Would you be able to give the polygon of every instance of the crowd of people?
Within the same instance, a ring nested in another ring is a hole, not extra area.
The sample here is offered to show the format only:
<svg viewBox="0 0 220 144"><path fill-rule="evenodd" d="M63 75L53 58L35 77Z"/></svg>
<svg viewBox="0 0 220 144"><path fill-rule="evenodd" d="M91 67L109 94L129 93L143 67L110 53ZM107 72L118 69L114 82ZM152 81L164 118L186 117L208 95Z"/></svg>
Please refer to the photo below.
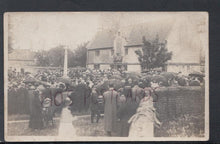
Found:
<svg viewBox="0 0 220 144"><path fill-rule="evenodd" d="M47 123L50 119L53 123L53 117L56 112L60 112L63 106L63 101L66 97L62 96L65 91L67 93L67 97L71 100L70 109L72 113L76 112L89 111L91 112L91 123L93 123L95 118L97 119L94 121L98 123L102 113L104 113L104 125L106 133L110 136L115 128L117 120L120 120L121 124L121 136L128 136L128 130L130 125L128 122L131 117L135 114L139 104L142 100L150 97L154 98L154 95L150 92L152 88L174 86L199 86L204 84L203 77L194 75L185 76L178 73L151 71L139 74L134 72L120 71L113 69L102 70L96 69L93 70L84 68L74 69L68 69L68 78L62 78L63 73L62 69L43 69L36 72L35 74L22 71L16 73L16 69L10 68L8 72L8 110L9 114L17 113L30 114L30 120L29 127L35 129L40 129L45 127L45 118Z"/></svg>

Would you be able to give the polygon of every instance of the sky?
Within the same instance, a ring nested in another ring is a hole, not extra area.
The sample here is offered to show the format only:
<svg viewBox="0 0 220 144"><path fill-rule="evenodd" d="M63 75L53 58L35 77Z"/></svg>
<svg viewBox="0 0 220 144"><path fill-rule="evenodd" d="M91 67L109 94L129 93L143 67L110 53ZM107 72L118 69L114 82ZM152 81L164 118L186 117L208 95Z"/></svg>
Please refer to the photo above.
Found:
<svg viewBox="0 0 220 144"><path fill-rule="evenodd" d="M167 18L178 18L183 14L179 13L165 13L143 12L12 12L8 14L8 34L12 40L12 45L14 49L22 49L43 50L41 49L47 50L60 45L64 45L72 50L76 49L78 45L88 41L91 41L97 32L103 29L117 27L121 27L129 25L134 25L140 23L144 23L150 21L158 20L166 21ZM192 19L198 18L197 14L188 13L188 15L192 17Z"/></svg>

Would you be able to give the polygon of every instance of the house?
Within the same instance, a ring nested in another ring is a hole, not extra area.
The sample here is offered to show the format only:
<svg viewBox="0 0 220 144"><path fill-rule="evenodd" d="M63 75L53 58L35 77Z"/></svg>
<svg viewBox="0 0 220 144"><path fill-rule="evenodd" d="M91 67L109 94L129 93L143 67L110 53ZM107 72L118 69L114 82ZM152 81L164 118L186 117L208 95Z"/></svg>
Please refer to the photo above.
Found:
<svg viewBox="0 0 220 144"><path fill-rule="evenodd" d="M181 72L186 74L195 71L202 71L203 64L201 62L201 49L202 47L199 33L197 29L197 25L193 24L186 18L180 18L178 19L169 19L144 23L139 24L130 26L122 27L117 30L112 29L108 29L100 30L89 44L87 47L87 67L92 69L96 68L97 69L122 68L126 69L128 71L133 71L140 72L141 70L140 64L137 56L135 53L136 50L141 49L143 44L142 41L143 36L145 36L146 40L151 42L153 40L158 36L160 42L166 42L168 51L172 51L173 53L172 59L168 62L166 67L166 71Z"/></svg>
<svg viewBox="0 0 220 144"><path fill-rule="evenodd" d="M11 67L16 68L17 71L21 71L20 70L25 68L26 67L35 65L36 60L35 57L35 52L32 51L28 49L15 49L10 53L8 55L8 66Z"/></svg>

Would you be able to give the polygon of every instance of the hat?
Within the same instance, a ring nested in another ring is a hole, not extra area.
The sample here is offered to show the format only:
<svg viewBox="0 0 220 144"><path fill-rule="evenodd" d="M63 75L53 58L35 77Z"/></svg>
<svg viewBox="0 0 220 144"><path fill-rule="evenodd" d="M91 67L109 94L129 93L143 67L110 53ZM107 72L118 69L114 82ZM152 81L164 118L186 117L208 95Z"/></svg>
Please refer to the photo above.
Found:
<svg viewBox="0 0 220 144"><path fill-rule="evenodd" d="M71 104L72 102L70 98L68 97L66 97L65 102L66 107L67 106Z"/></svg>
<svg viewBox="0 0 220 144"><path fill-rule="evenodd" d="M50 107L51 105L52 100L49 98L47 98L43 100L43 107Z"/></svg>
<svg viewBox="0 0 220 144"><path fill-rule="evenodd" d="M139 87L143 86L143 82L139 82L138 85Z"/></svg>
<svg viewBox="0 0 220 144"><path fill-rule="evenodd" d="M41 91L45 89L46 88L42 85L40 85L36 88Z"/></svg>
<svg viewBox="0 0 220 144"><path fill-rule="evenodd" d="M114 87L114 83L112 82L110 82L109 85L109 87Z"/></svg>

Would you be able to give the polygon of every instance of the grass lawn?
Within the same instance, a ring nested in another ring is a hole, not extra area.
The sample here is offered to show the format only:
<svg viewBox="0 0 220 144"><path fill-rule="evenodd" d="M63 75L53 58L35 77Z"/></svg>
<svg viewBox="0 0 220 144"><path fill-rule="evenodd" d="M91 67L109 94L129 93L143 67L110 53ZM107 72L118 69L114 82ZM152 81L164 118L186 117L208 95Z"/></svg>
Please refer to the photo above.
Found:
<svg viewBox="0 0 220 144"><path fill-rule="evenodd" d="M105 137L107 136L104 130L104 118L102 117L100 118L99 123L91 123L90 118L90 116L85 116L87 117L78 117L74 122L73 120L73 125L76 129L76 134L79 136L94 136ZM119 130L115 130L118 131L115 133L112 133L112 136L117 136L120 134L116 133L119 132ZM118 126L117 128L119 128Z"/></svg>
<svg viewBox="0 0 220 144"><path fill-rule="evenodd" d="M164 122L160 128L155 128L155 136L158 137L204 137L204 115L202 114L200 115L196 115L198 116L192 115L183 115L173 120L168 121Z"/></svg>
<svg viewBox="0 0 220 144"><path fill-rule="evenodd" d="M55 120L55 122L54 126L48 126L48 127L41 130L33 130L28 127L29 123L27 122L12 123L8 123L8 136L54 136L58 135L59 121L60 120Z"/></svg>
<svg viewBox="0 0 220 144"><path fill-rule="evenodd" d="M195 116L189 115L185 115L171 121L163 122L161 127L159 128L155 128L155 137L193 137L191 136L199 137L203 137L204 135L204 115L199 115ZM33 130L28 127L28 116L26 115L21 115L17 116L15 115L9 117L10 121L16 121L14 122L8 123L8 136L56 136L58 135L59 123L59 118L55 119L55 124L54 126L50 126L41 130ZM78 115L74 121L72 122L73 126L76 130L76 135L79 136L97 136L102 137L107 136L104 130L104 121L103 117L100 118L99 123L91 123L90 119L90 115L81 115L83 116ZM112 136L119 136L119 133L113 133ZM120 129L119 123L117 123L117 128L118 128L117 132L119 132L119 127ZM25 121L16 122L18 120L23 120Z"/></svg>
<svg viewBox="0 0 220 144"><path fill-rule="evenodd" d="M25 114L14 114L12 115L8 115L8 121L12 121L21 120L28 120L29 119L29 115Z"/></svg>
<svg viewBox="0 0 220 144"><path fill-rule="evenodd" d="M103 118L100 118L99 123L91 123L90 120L90 116L86 116L88 117L78 117L74 122L73 120L73 125L76 129L76 134L79 136L106 136L104 130L104 122Z"/></svg>

